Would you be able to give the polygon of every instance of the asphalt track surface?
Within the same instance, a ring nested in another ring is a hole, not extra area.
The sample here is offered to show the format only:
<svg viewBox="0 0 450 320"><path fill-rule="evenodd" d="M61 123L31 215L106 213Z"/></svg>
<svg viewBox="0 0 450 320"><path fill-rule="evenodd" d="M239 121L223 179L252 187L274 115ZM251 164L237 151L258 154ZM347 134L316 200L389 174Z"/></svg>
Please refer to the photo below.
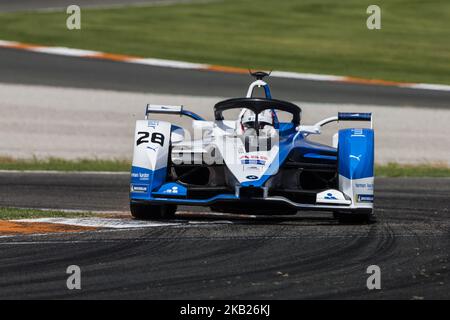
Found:
<svg viewBox="0 0 450 320"><path fill-rule="evenodd" d="M66 87L115 90L122 91L201 96L228 97L244 96L250 79L248 75L205 71L175 69L93 59L52 55L4 48L0 52L0 82L7 83L42 85ZM270 82L273 96L280 99L308 102L362 104L396 106L404 106L442 108L450 108L450 91L421 90L377 85L355 84L333 82L271 78Z"/></svg>
<svg viewBox="0 0 450 320"><path fill-rule="evenodd" d="M292 217L255 218L232 220L231 224L214 219L179 216L182 225L139 229L90 231L81 233L0 238L0 299L29 298L77 298L208 299L291 299L310 298L333 299L450 299L449 255L450 251L450 179L397 179L379 178L376 182L376 211L379 222L368 225L340 225L325 213L302 213ZM128 175L52 174L0 173L0 206L44 207L76 209L118 210L127 208ZM66 267L72 264L80 265L82 272L82 290L66 290ZM381 290L369 291L366 287L366 267L374 264L381 268ZM206 222L201 224L188 223L193 220Z"/></svg>
<svg viewBox="0 0 450 320"><path fill-rule="evenodd" d="M181 0L176 1L168 0L75 0L77 1L71 0L0 0L0 12L30 11L40 10L66 9L69 5L76 4L82 8L87 7L102 7L124 5L157 4L180 2L188 2Z"/></svg>

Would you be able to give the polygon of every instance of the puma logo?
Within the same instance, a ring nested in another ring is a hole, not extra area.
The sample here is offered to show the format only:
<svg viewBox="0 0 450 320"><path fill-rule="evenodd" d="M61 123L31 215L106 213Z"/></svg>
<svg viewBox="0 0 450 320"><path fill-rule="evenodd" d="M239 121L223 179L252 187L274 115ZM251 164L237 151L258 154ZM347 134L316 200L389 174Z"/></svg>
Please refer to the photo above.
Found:
<svg viewBox="0 0 450 320"><path fill-rule="evenodd" d="M363 155L361 153L359 156L351 155L350 154L350 158L353 158L358 160L359 161L360 161L360 157Z"/></svg>

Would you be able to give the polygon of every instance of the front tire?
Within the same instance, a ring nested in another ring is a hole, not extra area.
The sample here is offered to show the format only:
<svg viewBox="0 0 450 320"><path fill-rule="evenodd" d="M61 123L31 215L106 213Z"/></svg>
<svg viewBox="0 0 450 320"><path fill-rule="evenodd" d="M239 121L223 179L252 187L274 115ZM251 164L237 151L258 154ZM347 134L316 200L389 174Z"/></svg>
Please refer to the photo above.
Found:
<svg viewBox="0 0 450 320"><path fill-rule="evenodd" d="M130 209L132 216L136 219L140 220L159 219L170 219L174 218L177 207L176 205L154 205L135 203L130 203Z"/></svg>

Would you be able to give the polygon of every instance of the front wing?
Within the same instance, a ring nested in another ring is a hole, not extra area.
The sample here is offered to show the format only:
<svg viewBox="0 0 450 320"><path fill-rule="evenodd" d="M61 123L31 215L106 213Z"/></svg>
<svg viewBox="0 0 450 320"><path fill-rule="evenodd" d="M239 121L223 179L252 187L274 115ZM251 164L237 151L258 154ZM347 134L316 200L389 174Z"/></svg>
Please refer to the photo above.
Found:
<svg viewBox="0 0 450 320"><path fill-rule="evenodd" d="M223 190L224 188L205 187L189 189L178 183L171 182L165 184L158 190L151 193L131 191L131 203L162 204L170 204L192 206L208 206L233 205L236 207L249 208L255 207L278 208L287 208L300 210L342 211L355 212L368 211L367 208L357 208L348 197L338 190L330 189L317 192L308 191L304 192L299 191L297 198L307 200L304 202L298 202L281 195L275 195L269 194L265 188L258 188L238 187L234 190ZM278 214L275 208L271 214ZM283 214L283 210L279 210L279 213Z"/></svg>

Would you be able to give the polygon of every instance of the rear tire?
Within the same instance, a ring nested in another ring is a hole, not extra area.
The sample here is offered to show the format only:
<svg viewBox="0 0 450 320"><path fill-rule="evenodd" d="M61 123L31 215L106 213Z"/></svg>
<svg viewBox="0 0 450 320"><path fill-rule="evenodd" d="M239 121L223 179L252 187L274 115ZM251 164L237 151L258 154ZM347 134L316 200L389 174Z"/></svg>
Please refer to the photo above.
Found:
<svg viewBox="0 0 450 320"><path fill-rule="evenodd" d="M351 213L333 212L333 217L338 220L340 224L370 224L376 222L375 216L371 212L369 213Z"/></svg>
<svg viewBox="0 0 450 320"><path fill-rule="evenodd" d="M174 218L177 207L176 205L152 205L144 204L130 203L130 209L132 216L136 219L140 220L159 219L170 219Z"/></svg>

